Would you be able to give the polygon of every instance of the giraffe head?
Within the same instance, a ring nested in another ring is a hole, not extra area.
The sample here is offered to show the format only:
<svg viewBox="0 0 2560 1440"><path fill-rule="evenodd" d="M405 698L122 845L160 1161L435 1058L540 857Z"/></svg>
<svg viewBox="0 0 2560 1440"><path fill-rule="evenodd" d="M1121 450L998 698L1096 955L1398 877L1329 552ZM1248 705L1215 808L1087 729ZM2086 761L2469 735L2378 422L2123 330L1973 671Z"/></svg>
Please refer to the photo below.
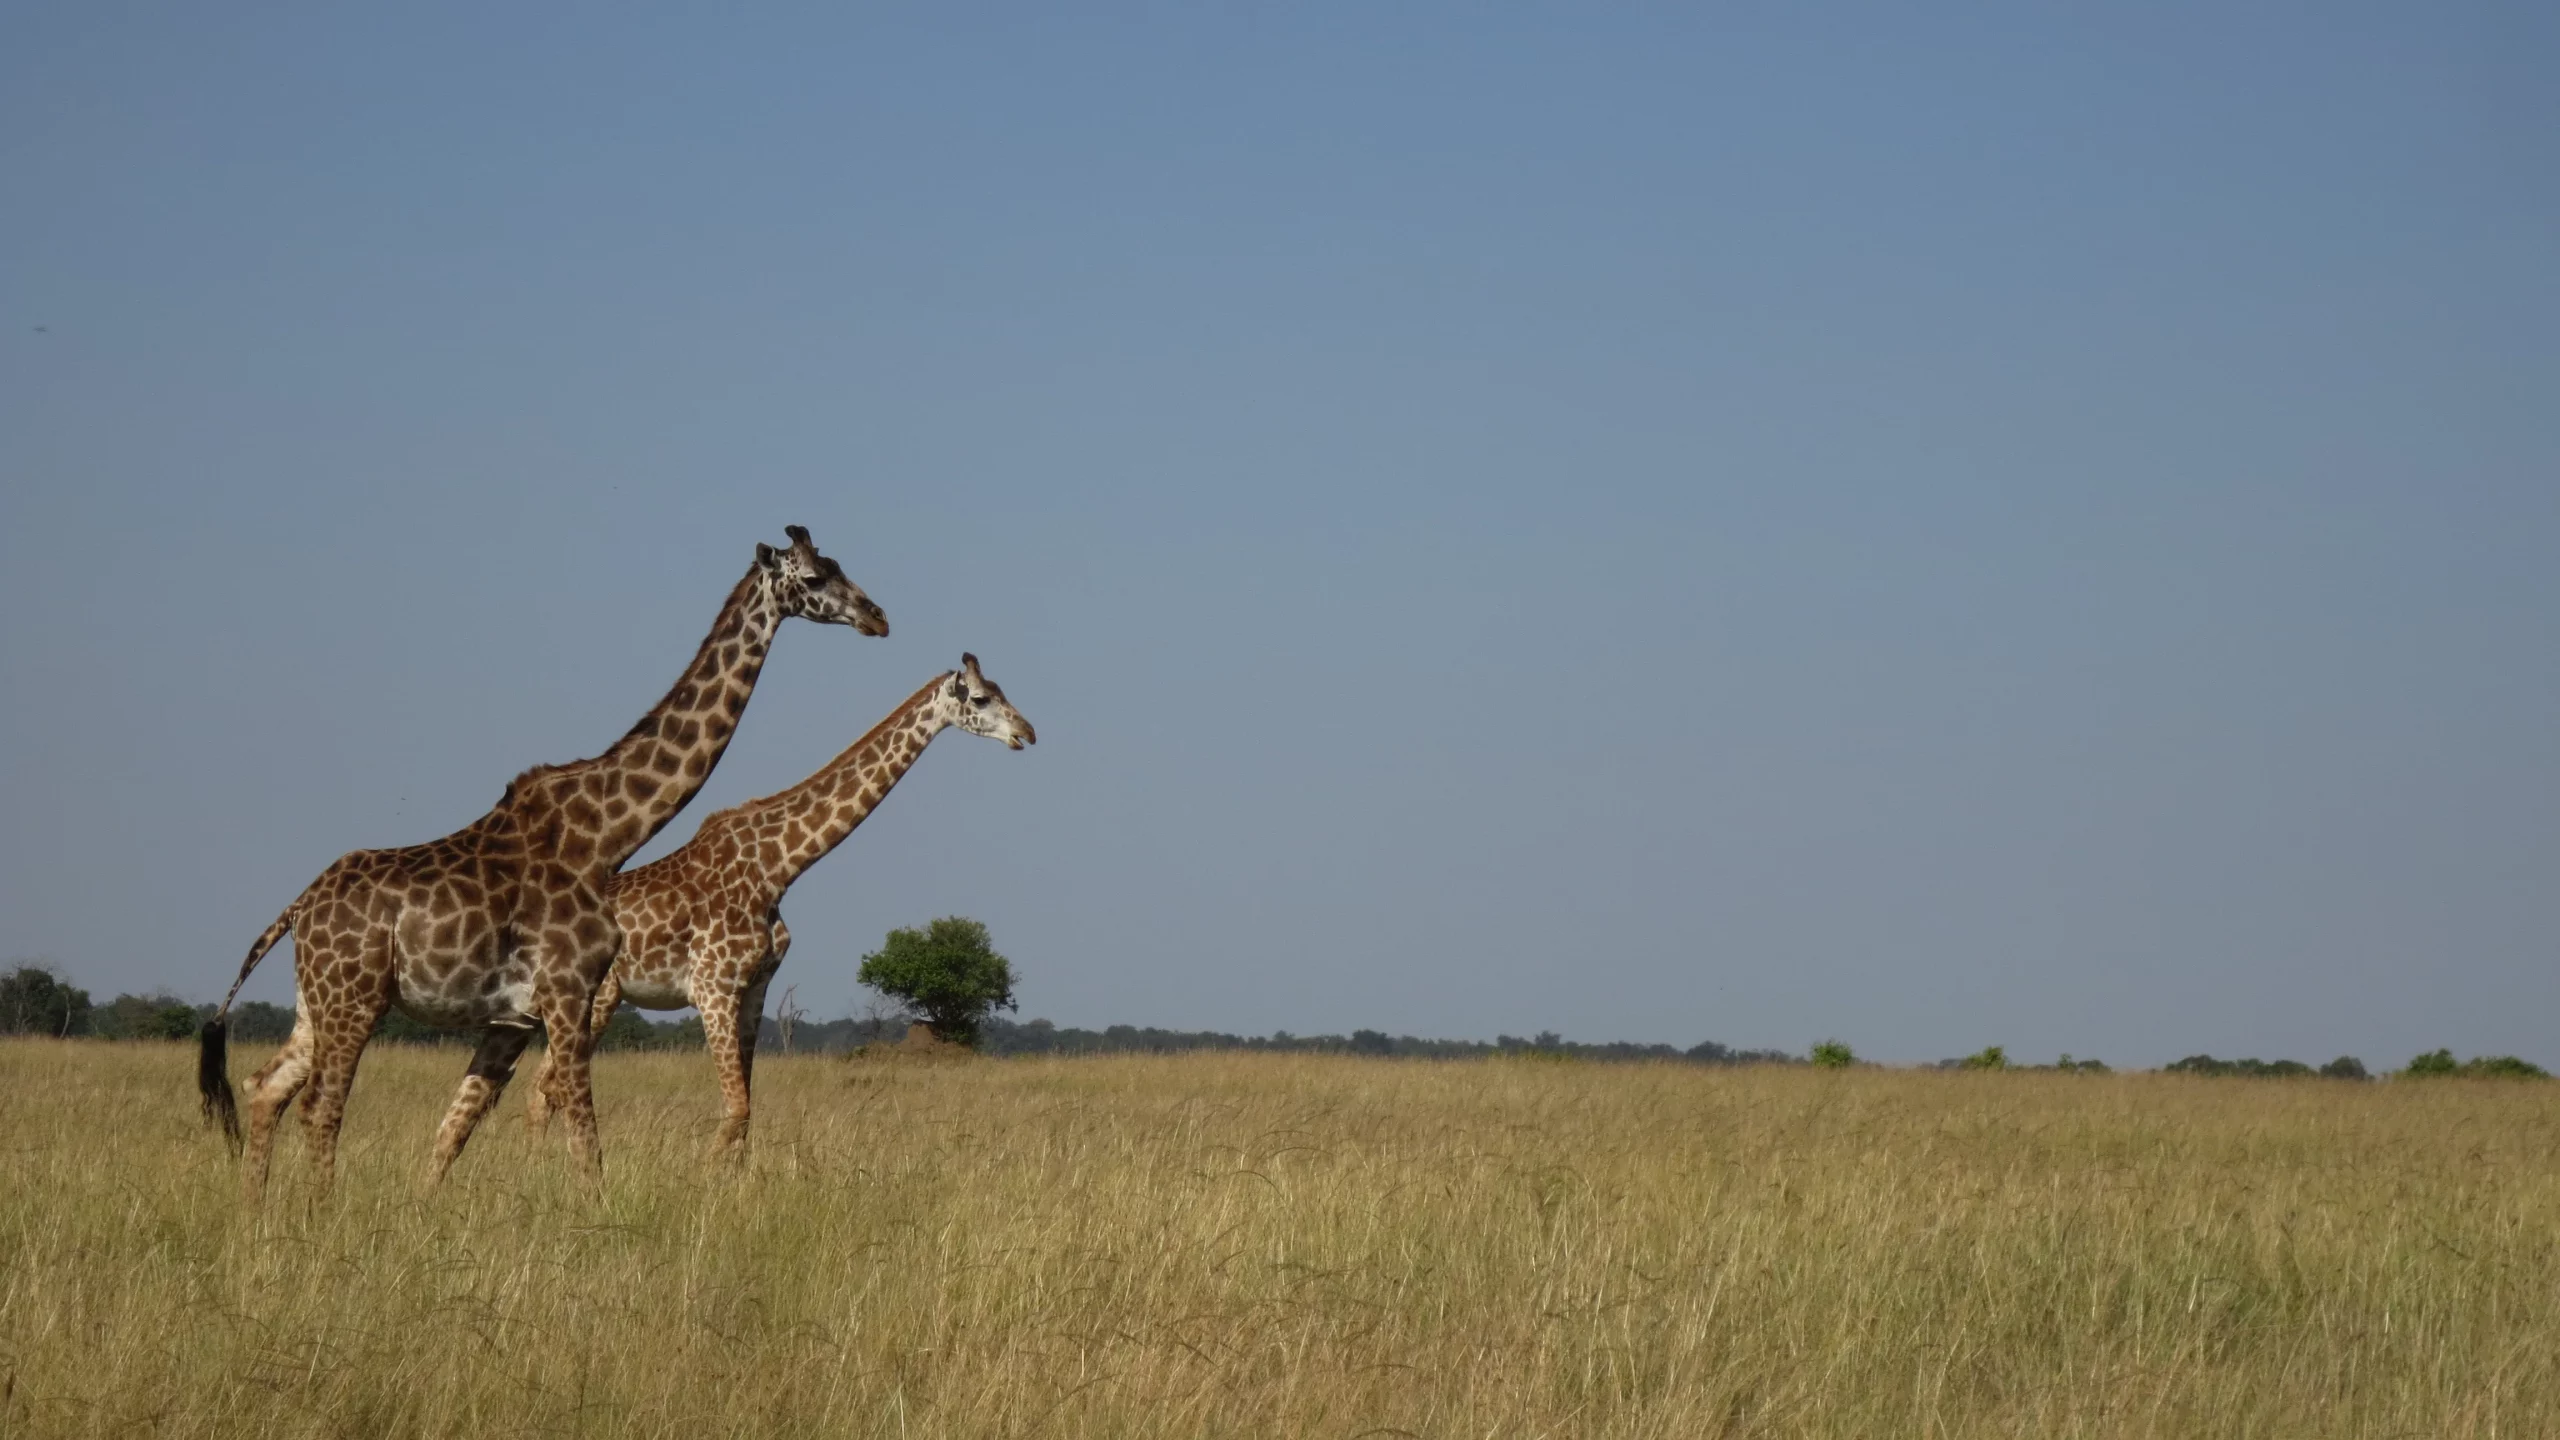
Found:
<svg viewBox="0 0 2560 1440"><path fill-rule="evenodd" d="M1037 742L1032 724L1009 703L1000 687L982 675L975 655L964 653L961 669L950 674L937 693L936 708L939 717L947 723L967 731L1001 741L1015 751Z"/></svg>
<svg viewBox="0 0 2560 1440"><path fill-rule="evenodd" d="M795 525L785 527L792 544L781 550L759 542L756 561L770 574L785 615L793 615L819 622L850 625L865 636L886 636L890 629L882 609L846 576L840 564L818 552L806 527Z"/></svg>

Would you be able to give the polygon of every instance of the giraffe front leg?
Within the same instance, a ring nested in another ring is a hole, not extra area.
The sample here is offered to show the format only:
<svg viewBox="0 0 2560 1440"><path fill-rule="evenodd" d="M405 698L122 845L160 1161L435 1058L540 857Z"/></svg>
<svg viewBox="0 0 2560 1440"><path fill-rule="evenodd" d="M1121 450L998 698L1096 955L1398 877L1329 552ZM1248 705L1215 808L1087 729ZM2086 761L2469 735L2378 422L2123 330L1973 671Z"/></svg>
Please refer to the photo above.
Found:
<svg viewBox="0 0 2560 1440"><path fill-rule="evenodd" d="M588 1002L584 995L558 997L541 1006L549 1049L539 1078L550 1108L561 1115L569 1127L569 1148L580 1169L592 1178L601 1177L601 1155L592 1093L591 1040L585 1025Z"/></svg>
<svg viewBox="0 0 2560 1440"><path fill-rule="evenodd" d="M552 1062L547 1048L545 1057L527 1096L527 1123L529 1133L538 1138L547 1132L551 1110L549 1091ZM619 1004L622 991L620 971L617 966L598 988L591 1008L587 1031L591 1042L600 1040Z"/></svg>
<svg viewBox="0 0 2560 1440"><path fill-rule="evenodd" d="M532 1138L539 1139L547 1133L551 1114L549 1096L551 1062L548 1046L537 1070L535 1079L527 1093L527 1131Z"/></svg>
<svg viewBox="0 0 2560 1440"><path fill-rule="evenodd" d="M763 1007L771 974L769 968L766 977L753 982L739 997L740 1017L738 1027L741 1082L751 1093L753 1072L764 1016Z"/></svg>
<svg viewBox="0 0 2560 1440"><path fill-rule="evenodd" d="M430 1185L441 1182L482 1118L497 1104L521 1054L530 1041L533 1031L529 1026L495 1026L485 1034L438 1131L428 1177Z"/></svg>
<svg viewBox="0 0 2560 1440"><path fill-rule="evenodd" d="M568 1122L571 1154L590 1180L601 1180L602 1163L592 1086L590 1017L596 990L613 966L623 936L601 894L583 887L571 893L577 912L563 918L561 899L553 899L553 925L530 940L533 975L532 1011L545 1029L548 1048L540 1079L548 1104Z"/></svg>
<svg viewBox="0 0 2560 1440"><path fill-rule="evenodd" d="M705 1032L706 1044L713 1059L723 1094L724 1118L711 1147L712 1159L734 1158L741 1153L749 1121L749 1089L740 1036L741 1024L754 1022L742 1018L739 995L725 990L695 995Z"/></svg>

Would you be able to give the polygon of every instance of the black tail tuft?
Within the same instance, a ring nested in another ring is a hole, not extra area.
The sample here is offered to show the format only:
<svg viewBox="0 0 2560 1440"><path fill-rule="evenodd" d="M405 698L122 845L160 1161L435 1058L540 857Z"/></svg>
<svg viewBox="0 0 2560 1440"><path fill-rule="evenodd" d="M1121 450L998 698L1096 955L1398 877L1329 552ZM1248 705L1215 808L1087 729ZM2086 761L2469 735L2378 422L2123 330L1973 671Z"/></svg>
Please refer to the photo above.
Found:
<svg viewBox="0 0 2560 1440"><path fill-rule="evenodd" d="M200 1033L198 1084L204 1116L209 1125L218 1123L235 1156L242 1149L242 1139L233 1089L227 1073L227 1019L219 1016L204 1023Z"/></svg>

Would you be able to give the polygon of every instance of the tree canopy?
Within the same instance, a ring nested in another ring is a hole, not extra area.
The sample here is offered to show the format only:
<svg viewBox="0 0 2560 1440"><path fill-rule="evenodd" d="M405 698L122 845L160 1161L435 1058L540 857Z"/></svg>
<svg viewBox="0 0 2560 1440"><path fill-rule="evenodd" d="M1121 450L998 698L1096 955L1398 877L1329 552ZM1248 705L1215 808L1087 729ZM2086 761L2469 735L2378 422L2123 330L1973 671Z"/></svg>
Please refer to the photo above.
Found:
<svg viewBox="0 0 2560 1440"><path fill-rule="evenodd" d="M1015 1009L1013 967L993 947L984 923L955 915L936 919L922 930L903 928L890 931L882 948L865 956L857 979L897 1001L947 1042L976 1046L981 1024L992 1011Z"/></svg>
<svg viewBox="0 0 2560 1440"><path fill-rule="evenodd" d="M45 966L21 962L0 979L0 1034L25 1034L59 1036L87 1033L93 1004L85 990L69 985Z"/></svg>

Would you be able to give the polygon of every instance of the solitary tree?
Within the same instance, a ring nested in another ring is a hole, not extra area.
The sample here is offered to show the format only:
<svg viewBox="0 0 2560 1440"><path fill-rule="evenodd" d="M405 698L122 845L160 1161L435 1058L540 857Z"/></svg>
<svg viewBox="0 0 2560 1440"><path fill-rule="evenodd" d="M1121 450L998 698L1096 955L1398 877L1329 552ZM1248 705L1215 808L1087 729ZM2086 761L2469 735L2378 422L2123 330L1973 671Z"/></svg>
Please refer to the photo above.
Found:
<svg viewBox="0 0 2560 1440"><path fill-rule="evenodd" d="M962 917L943 917L921 930L901 928L889 932L882 949L865 956L857 977L860 982L896 1000L927 1025L939 1040L975 1047L981 1022L995 1009L1014 1010L1013 975L1009 961L993 950L985 924Z"/></svg>
<svg viewBox="0 0 2560 1440"><path fill-rule="evenodd" d="M1813 1046L1810 1055L1811 1064L1816 1068L1835 1069L1847 1069L1855 1063L1854 1051L1847 1043L1833 1039L1823 1041Z"/></svg>

